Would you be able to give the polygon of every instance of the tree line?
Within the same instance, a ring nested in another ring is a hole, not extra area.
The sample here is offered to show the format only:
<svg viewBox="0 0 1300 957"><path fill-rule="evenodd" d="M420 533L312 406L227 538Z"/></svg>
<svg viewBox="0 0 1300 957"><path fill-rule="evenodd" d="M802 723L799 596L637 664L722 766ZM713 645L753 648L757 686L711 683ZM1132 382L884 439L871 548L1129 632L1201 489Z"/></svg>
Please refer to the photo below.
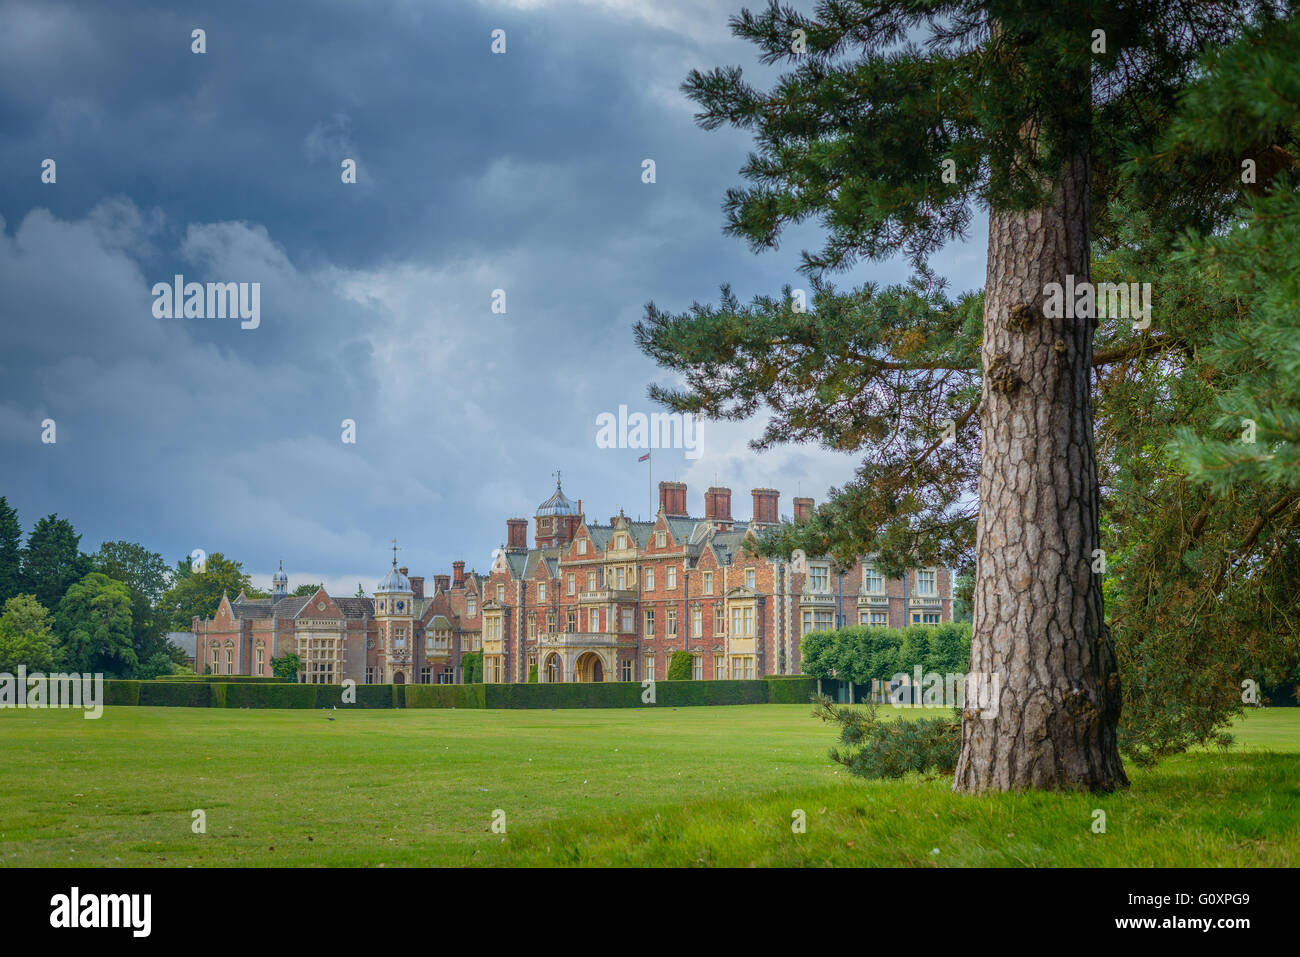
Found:
<svg viewBox="0 0 1300 957"><path fill-rule="evenodd" d="M185 652L167 640L167 631L190 631L192 616L211 617L224 594L267 597L255 588L241 564L217 552L208 556L201 572L185 557L169 567L160 554L132 541L106 541L92 554L81 551L81 536L70 521L52 513L38 520L24 540L17 510L0 498L0 672L15 673L20 664L30 672L58 669L125 678L147 679L187 670ZM320 586L306 583L295 590L296 595L312 594Z"/></svg>

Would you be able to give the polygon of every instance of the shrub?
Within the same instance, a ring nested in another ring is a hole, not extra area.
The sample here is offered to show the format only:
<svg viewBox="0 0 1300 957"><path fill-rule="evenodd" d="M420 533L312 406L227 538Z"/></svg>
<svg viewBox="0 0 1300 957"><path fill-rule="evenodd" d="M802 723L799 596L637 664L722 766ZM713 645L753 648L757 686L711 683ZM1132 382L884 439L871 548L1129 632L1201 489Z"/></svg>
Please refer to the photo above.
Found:
<svg viewBox="0 0 1300 957"><path fill-rule="evenodd" d="M538 665L535 663L530 666L527 681L533 684L539 683L538 674Z"/></svg>
<svg viewBox="0 0 1300 957"><path fill-rule="evenodd" d="M462 678L464 684L478 684L484 682L483 671L483 653L479 651L462 656Z"/></svg>
<svg viewBox="0 0 1300 957"><path fill-rule="evenodd" d="M694 656L687 651L675 651L671 657L667 672L667 680L673 681L678 680L693 680Z"/></svg>
<svg viewBox="0 0 1300 957"><path fill-rule="evenodd" d="M875 703L869 703L864 707L840 707L823 695L817 701L813 716L839 724L841 748L832 748L829 753L832 760L848 768L851 774L870 779L899 778L910 772L926 773L931 772L949 773L955 770L961 743L961 723L956 717L938 718L878 720Z"/></svg>

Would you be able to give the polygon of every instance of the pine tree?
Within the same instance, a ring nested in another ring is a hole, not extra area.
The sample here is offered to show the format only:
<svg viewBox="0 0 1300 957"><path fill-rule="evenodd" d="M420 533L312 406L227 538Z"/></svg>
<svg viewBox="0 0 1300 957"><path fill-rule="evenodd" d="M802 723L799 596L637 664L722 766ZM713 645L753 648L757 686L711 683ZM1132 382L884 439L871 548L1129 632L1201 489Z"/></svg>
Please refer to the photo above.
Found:
<svg viewBox="0 0 1300 957"><path fill-rule="evenodd" d="M0 606L9 599L20 593L22 583L21 570L22 533L16 509L12 508L4 497L0 497Z"/></svg>
<svg viewBox="0 0 1300 957"><path fill-rule="evenodd" d="M823 247L802 257L812 287L811 310L791 290L741 306L725 285L721 304L671 316L650 304L636 335L645 353L684 376L685 389L652 388L651 396L679 410L739 420L767 402L774 420L757 444L817 439L832 447L868 450L858 477L797 534L846 558L872 547L889 569L971 548L968 493L978 491L971 671L998 675L1002 691L996 718L965 712L955 790L977 791L1029 788L1110 790L1127 784L1116 741L1121 697L1114 649L1103 615L1100 499L1094 446L1091 377L1095 365L1162 347L1157 330L1133 330L1105 354L1094 354L1095 317L1045 309L1050 284L1088 284L1094 241L1104 249L1120 228L1104 204L1131 152L1153 149L1198 58L1286 7L1268 2L1025 2L821 0L810 17L777 5L732 18L733 33L760 46L764 63L791 67L766 94L745 83L738 67L691 73L683 89L702 107L697 119L708 129L727 123L753 131L758 147L742 171L751 184L726 194L727 230L759 249L775 246L784 227L816 218L828 233ZM989 210L985 296L950 300L925 264L933 252L967 231L977 206ZM1205 228L1231 201L1211 169L1189 177L1150 175L1144 196L1181 228ZM909 287L837 293L824 274L900 253L913 258L919 278Z"/></svg>
<svg viewBox="0 0 1300 957"><path fill-rule="evenodd" d="M22 556L23 591L34 595L39 603L48 609L56 609L70 586L92 571L93 564L90 557L79 551L80 536L68 520L58 518L57 514L52 514L39 520L30 535Z"/></svg>

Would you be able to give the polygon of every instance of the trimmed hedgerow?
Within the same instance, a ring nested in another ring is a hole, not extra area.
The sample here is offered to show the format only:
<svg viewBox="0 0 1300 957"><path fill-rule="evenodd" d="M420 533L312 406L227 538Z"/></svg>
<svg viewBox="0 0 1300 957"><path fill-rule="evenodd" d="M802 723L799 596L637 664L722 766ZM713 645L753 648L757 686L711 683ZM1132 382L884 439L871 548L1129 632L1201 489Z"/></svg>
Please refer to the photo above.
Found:
<svg viewBox="0 0 1300 957"><path fill-rule="evenodd" d="M184 674L180 675L163 675L153 680L172 682L223 683L283 683L282 679L274 677L239 675L205 675Z"/></svg>
<svg viewBox="0 0 1300 957"><path fill-rule="evenodd" d="M104 685L105 705L114 706L135 706L139 704L140 680L105 680Z"/></svg>
<svg viewBox="0 0 1300 957"><path fill-rule="evenodd" d="M508 684L493 684L485 686L485 707L495 709L618 708L641 706L641 684L633 682L611 682L589 683L568 683Z"/></svg>
<svg viewBox="0 0 1300 957"><path fill-rule="evenodd" d="M817 683L815 678L804 676L780 676L776 678L764 679L768 683L769 703L800 704L805 704L811 701L816 694Z"/></svg>
<svg viewBox="0 0 1300 957"><path fill-rule="evenodd" d="M406 707L483 707L482 684L407 684L406 689Z"/></svg>
<svg viewBox="0 0 1300 957"><path fill-rule="evenodd" d="M267 684L244 684L229 683L222 686L225 693L224 706L230 708L263 708L286 709L324 707L339 703L338 686L289 683ZM335 692L333 699L318 705L319 691L329 688Z"/></svg>
<svg viewBox="0 0 1300 957"><path fill-rule="evenodd" d="M211 705L211 684L200 682L174 682L140 681L138 704L142 706L187 707L207 707Z"/></svg>

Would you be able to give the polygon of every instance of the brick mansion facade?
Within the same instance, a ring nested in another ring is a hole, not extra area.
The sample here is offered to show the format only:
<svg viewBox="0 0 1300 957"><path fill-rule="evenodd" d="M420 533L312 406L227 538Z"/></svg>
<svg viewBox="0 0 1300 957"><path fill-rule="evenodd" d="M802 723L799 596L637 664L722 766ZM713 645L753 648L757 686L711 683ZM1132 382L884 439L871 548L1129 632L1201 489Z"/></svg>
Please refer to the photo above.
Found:
<svg viewBox="0 0 1300 957"><path fill-rule="evenodd" d="M759 556L754 537L779 521L777 490L754 488L752 517L744 522L731 517L731 489L709 488L703 517L688 516L686 484L661 481L659 510L654 522L632 521L620 512L605 523L590 520L556 485L555 493L535 511L533 546L529 548L527 519L507 519L506 540L487 575L465 571L464 561L454 562L451 575L435 575L431 585L394 564L372 597L333 597L322 588L309 597L289 596L287 574L276 571L270 598L224 597L212 618L192 620L199 670L213 673L271 676L271 659L296 652L302 663L299 681L327 683L457 683L463 679L462 655L481 651L484 682L524 682L534 667L540 682L663 680L674 651L691 652L695 679L744 678L800 673L800 638L807 632L851 624L901 626L952 621L952 580L948 568L923 568L886 580L865 560L843 569L826 558L791 562ZM811 515L813 499L794 498L794 521Z"/></svg>

